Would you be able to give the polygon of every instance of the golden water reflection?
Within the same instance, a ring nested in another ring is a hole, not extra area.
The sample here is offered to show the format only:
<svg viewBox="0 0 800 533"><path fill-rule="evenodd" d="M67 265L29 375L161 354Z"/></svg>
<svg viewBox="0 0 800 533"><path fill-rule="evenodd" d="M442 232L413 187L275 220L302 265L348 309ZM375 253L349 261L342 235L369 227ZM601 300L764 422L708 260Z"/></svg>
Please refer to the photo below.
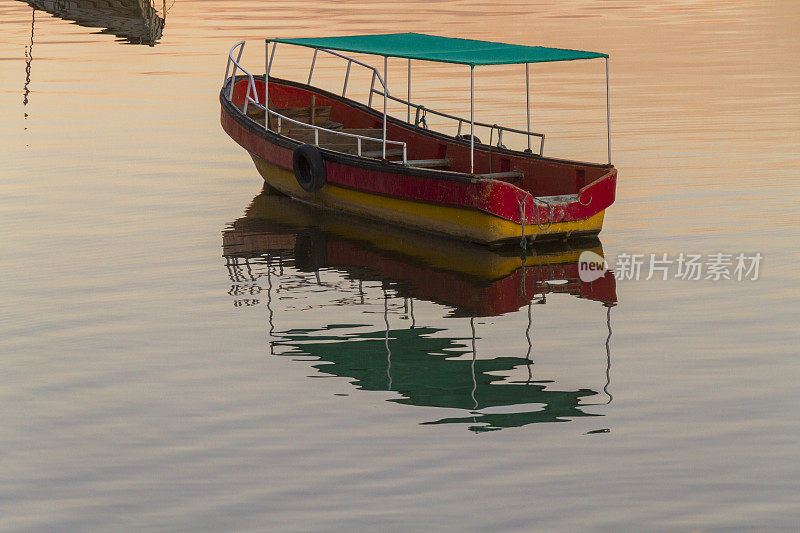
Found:
<svg viewBox="0 0 800 533"><path fill-rule="evenodd" d="M313 359L313 367L322 374L350 378L356 389L397 392L396 403L461 410L462 414L438 418L423 424L464 423L474 432L600 415L584 411L584 406L609 403L611 310L617 301L613 272L589 283L580 279L577 260L583 250L602 255L602 245L597 238L530 248L524 253L516 246L496 250L312 208L283 196L263 192L254 198L245 215L223 232L223 253L232 285L230 291L236 306L266 305L271 353ZM544 305L551 294L565 294L606 305L607 337L596 341L606 354L606 383L572 390L561 390L558 384L534 373L532 307ZM369 325L332 321L319 328L277 327L287 310L275 311L278 295L284 299L308 289L328 294L329 305L351 307L350 313L372 300L376 284L382 293L385 329L375 330ZM518 334L527 338L527 356L477 357L475 318L510 314L526 308L528 326ZM446 329L416 324L414 301L431 302L448 308L447 317L469 318L471 338L458 337ZM400 314L409 327L390 328L390 315ZM340 283L322 282L320 271L345 278Z"/></svg>

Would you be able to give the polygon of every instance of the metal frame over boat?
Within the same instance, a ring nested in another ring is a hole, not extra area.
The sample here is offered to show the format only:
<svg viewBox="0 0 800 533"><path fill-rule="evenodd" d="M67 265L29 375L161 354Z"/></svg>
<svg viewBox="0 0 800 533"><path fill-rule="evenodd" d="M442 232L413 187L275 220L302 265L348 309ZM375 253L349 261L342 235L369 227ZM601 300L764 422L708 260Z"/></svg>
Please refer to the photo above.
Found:
<svg viewBox="0 0 800 533"><path fill-rule="evenodd" d="M594 52L516 45L407 33L308 39L267 39L264 76L254 76L240 64L245 41L237 42L230 50L220 97L222 126L228 134L250 153L260 173L269 187L306 203L485 244L594 235L601 231L605 209L614 202L617 172L611 163L608 56ZM544 134L530 131L529 63L598 58L605 59L608 163L599 164L544 157ZM501 64L525 64L528 129L517 129L477 122L474 118L474 67ZM428 109L411 101L411 60L436 61L470 66L470 119ZM306 84L272 77L270 73L277 43L309 47L315 50ZM334 94L310 85L319 51L346 60L342 94ZM387 68L389 56L408 60L407 101L391 94L387 85ZM372 80L367 104L347 98L348 81L353 64L371 70ZM455 121L455 136L427 129L425 117L428 113ZM383 76L376 68L341 53L345 51L383 56ZM511 150L503 146L503 134L525 136L527 149ZM386 114L389 99L407 107L406 120ZM489 129L489 142L485 145L475 136L476 126ZM373 95L383 98L382 112L373 108ZM539 139L538 154L532 150L531 138Z"/></svg>

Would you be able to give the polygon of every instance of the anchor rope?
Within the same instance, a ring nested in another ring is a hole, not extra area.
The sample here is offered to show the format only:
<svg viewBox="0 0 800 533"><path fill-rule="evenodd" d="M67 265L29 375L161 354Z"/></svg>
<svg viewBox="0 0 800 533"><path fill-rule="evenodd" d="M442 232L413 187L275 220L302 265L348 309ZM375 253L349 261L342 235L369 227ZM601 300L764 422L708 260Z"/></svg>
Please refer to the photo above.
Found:
<svg viewBox="0 0 800 533"><path fill-rule="evenodd" d="M554 210L551 204L545 200L541 198L533 196L534 206L537 200L538 201L544 204L548 209L548 223L546 227L542 227L542 224L540 223L539 210L536 210L537 217L536 221L538 226L541 231L548 231L552 225L554 217Z"/></svg>
<svg viewBox="0 0 800 533"><path fill-rule="evenodd" d="M526 191L526 193L522 200L518 200L520 210L521 224L521 240L520 245L524 253L527 247L527 240L525 236L526 214L526 209L525 202L528 196L532 195Z"/></svg>
<svg viewBox="0 0 800 533"><path fill-rule="evenodd" d="M523 250L526 250L527 240L525 236L526 216L526 201L529 196L532 198L536 214L536 223L540 231L546 232L550 229L554 221L554 207L549 202L526 191L525 195L518 203L520 209L521 227L521 242L520 244ZM547 226L543 225L541 221L539 210L536 206L537 201L543 203L547 208Z"/></svg>

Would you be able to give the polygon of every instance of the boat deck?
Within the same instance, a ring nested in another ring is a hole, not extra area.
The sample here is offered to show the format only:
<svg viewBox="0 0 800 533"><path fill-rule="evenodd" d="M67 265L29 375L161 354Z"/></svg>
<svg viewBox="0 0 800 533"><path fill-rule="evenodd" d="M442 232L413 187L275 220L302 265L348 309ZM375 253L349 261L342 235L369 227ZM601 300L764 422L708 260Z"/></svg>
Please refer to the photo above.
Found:
<svg viewBox="0 0 800 533"><path fill-rule="evenodd" d="M288 122L279 123L277 117L270 115L270 129L300 142L317 145L322 148L352 155L358 155L358 138L344 136L337 133L346 133L370 138L375 140L361 140L361 157L382 159L382 128L345 128L343 124L330 120L331 106L320 106L314 105L305 107L275 108L271 106L270 110L305 124L318 126L335 132L320 131L315 139L314 130ZM435 158L433 159L423 159L407 160L404 165L420 168L434 168L448 171L452 166L452 160L445 158ZM265 110L252 106L247 109L247 116L263 126L265 118ZM386 159L400 163L402 156L402 149L387 149ZM512 177L522 178L522 174L515 172Z"/></svg>
<svg viewBox="0 0 800 533"><path fill-rule="evenodd" d="M578 194L581 189L601 178L613 169L612 165L557 159L491 145L475 138L474 169L471 173L470 140L463 137L449 135L412 124L390 116L387 125L387 143L385 159L394 163L403 164L402 142L406 145L406 166L436 172L441 176L450 174L510 183L536 197L546 197ZM359 155L365 159L382 160L384 156L382 140L383 134L383 122L381 114L372 108L307 85L276 78L270 78L270 117L269 130L304 144L316 144L320 148L350 155ZM254 83L259 105L248 105L247 116L264 127L264 81L256 76ZM247 88L247 78L241 77L236 82L231 95L231 102L242 112ZM319 128L316 140L313 126Z"/></svg>
<svg viewBox="0 0 800 533"><path fill-rule="evenodd" d="M297 121L335 131L336 133L321 131L316 138L313 130L288 122L280 124L276 116L270 116L270 129L300 142L317 145L322 148L352 155L358 154L358 138L342 136L337 133L346 133L371 138L375 141L362 141L361 157L381 159L383 155L382 144L382 128L344 128L343 124L330 120L331 106L318 106L314 105L306 107L276 108L270 106L270 110ZM452 159L446 158L428 159L409 159L404 164L409 167L424 168L433 168L441 170L452 170ZM476 178L497 179L519 181L524 180L524 172L520 170L477 174ZM264 124L265 110L253 106L249 108L246 115L260 124ZM400 162L402 149L387 149L386 158L391 161Z"/></svg>

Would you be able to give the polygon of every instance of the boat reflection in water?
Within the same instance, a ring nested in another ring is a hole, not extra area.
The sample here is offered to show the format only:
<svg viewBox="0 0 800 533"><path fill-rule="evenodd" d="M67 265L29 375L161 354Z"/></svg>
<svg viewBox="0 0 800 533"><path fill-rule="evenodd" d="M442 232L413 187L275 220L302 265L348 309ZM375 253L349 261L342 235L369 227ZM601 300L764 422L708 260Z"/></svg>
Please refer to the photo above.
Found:
<svg viewBox="0 0 800 533"><path fill-rule="evenodd" d="M161 13L156 8L155 0L22 0L34 9L34 21L36 10L44 11L62 19L72 21L81 26L93 28L102 28L101 33L113 34L128 43L154 46L161 37L165 23L166 9L165 0L161 2Z"/></svg>
<svg viewBox="0 0 800 533"><path fill-rule="evenodd" d="M25 48L25 80L23 88L23 108L28 109L34 55L36 12L41 10L64 20L72 21L81 26L104 29L98 33L115 35L127 44L141 44L151 46L157 44L162 35L166 16L166 0L162 0L160 15L154 4L157 0L18 0L32 6L31 21L30 42ZM26 121L29 115L25 110L24 115Z"/></svg>
<svg viewBox="0 0 800 533"><path fill-rule="evenodd" d="M616 304L615 280L611 272L591 283L579 280L578 257L586 249L602 256L602 246L597 239L533 248L522 258L519 248L495 250L314 209L282 196L263 193L254 198L245 215L223 232L223 253L233 285L230 294L237 298L235 305L254 305L266 300L273 353L314 358L313 367L322 374L349 378L359 390L393 391L401 396L392 400L397 403L462 410L463 415L422 422L426 424L464 423L475 432L601 415L583 412L583 406L610 403L610 308ZM532 377L531 305L544 303L550 293L565 293L605 305L608 334L597 343L606 353L606 375L602 393L588 388L561 391L553 381ZM385 328L369 332L352 324L332 324L315 329L297 328L280 331L273 308L276 291L284 298L320 282L319 271L334 272L357 287L349 297L336 300L336 305L357 305L365 303L364 284L381 286ZM499 316L527 307L528 324L523 334L529 343L526 357L505 356L488 359L478 358L475 347L475 318ZM449 307L448 317L468 317L473 338L448 337L444 329L417 325L414 316L414 300L434 302ZM409 318L410 328L389 328L390 309ZM521 368L528 378L510 380L508 373ZM402 305L390 304L390 296L402 298Z"/></svg>

